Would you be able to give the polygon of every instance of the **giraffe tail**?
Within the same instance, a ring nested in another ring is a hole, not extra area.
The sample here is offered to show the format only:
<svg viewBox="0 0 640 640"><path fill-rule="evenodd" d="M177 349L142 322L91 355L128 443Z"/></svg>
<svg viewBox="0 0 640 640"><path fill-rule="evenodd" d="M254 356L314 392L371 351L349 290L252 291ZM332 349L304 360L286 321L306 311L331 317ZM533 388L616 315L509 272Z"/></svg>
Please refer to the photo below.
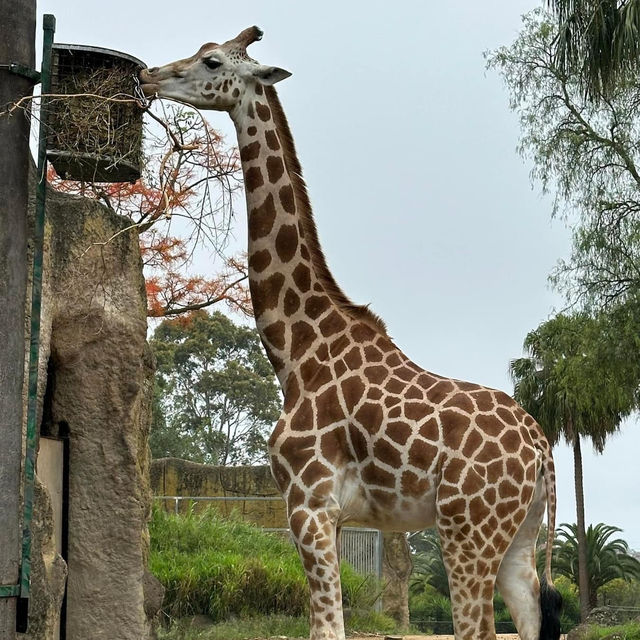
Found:
<svg viewBox="0 0 640 640"><path fill-rule="evenodd" d="M540 584L541 626L539 640L558 640L560 636L560 617L562 606L562 596L554 586L551 571L551 566L556 517L556 489L554 464L550 449L547 449L543 456L542 472L546 487L547 501L547 537L545 549L545 561L544 572Z"/></svg>

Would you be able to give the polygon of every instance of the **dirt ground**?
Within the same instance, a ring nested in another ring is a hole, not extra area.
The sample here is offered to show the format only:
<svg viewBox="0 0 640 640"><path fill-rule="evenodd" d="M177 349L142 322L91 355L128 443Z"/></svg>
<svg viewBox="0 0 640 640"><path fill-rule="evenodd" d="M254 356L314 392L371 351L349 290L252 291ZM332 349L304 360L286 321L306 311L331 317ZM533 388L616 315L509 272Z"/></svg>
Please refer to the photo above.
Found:
<svg viewBox="0 0 640 640"><path fill-rule="evenodd" d="M392 638L400 638L403 640L455 640L453 635L417 635L393 636L386 636ZM385 636L359 636L357 637L350 637L349 640L384 640ZM518 640L518 634L497 634L497 640Z"/></svg>
<svg viewBox="0 0 640 640"><path fill-rule="evenodd" d="M400 638L403 640L455 640L453 635L413 635L395 636L391 635L385 637L392 638ZM358 636L359 637L351 637L347 640L384 640L385 636ZM516 634L497 634L497 640L519 640L519 636ZM561 635L560 640L566 640L566 635Z"/></svg>

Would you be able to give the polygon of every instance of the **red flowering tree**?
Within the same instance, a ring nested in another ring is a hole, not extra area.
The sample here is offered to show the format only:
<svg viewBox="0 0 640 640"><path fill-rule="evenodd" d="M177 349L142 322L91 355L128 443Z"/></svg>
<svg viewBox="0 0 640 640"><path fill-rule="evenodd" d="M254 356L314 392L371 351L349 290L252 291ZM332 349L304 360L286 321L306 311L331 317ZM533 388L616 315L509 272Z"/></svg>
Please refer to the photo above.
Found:
<svg viewBox="0 0 640 640"><path fill-rule="evenodd" d="M146 132L145 140L149 158L142 177L134 183L98 183L63 180L49 167L48 180L54 189L100 200L116 213L131 219L130 231L138 233L145 274L149 317L171 316L208 307L219 302L224 302L233 309L249 315L251 311L247 282L246 256L225 256L224 247L233 211L234 196L241 187L241 171L237 150L226 145L223 137L209 126L200 115L183 107L160 103L161 115L150 112L152 121ZM210 277L194 274L192 268L194 253L203 248L213 249L222 260L217 275Z"/></svg>

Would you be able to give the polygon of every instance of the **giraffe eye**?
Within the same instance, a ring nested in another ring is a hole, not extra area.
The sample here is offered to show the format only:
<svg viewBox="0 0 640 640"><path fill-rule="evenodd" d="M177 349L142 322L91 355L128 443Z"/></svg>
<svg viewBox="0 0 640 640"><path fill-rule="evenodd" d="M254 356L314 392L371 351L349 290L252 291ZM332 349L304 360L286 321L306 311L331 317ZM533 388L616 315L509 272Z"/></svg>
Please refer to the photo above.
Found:
<svg viewBox="0 0 640 640"><path fill-rule="evenodd" d="M203 62L209 69L214 70L218 68L223 64L219 61L215 59L209 58L208 59L204 59Z"/></svg>

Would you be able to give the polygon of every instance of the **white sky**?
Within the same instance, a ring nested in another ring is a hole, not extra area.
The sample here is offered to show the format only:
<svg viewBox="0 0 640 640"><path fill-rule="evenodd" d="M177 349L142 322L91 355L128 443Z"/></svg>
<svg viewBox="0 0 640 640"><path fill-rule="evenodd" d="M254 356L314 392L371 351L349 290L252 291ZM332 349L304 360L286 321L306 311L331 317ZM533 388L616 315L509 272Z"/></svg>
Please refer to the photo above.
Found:
<svg viewBox="0 0 640 640"><path fill-rule="evenodd" d="M520 356L523 337L562 305L562 299L547 286L547 276L558 259L569 254L569 233L559 221L550 221L550 202L529 179L530 168L515 152L519 131L516 117L509 111L507 94L495 72L485 72L482 52L514 41L522 14L542 4L542 0L368 1L315 2L245 0L241 2L133 0L48 0L39 2L39 13L53 13L57 19L56 41L108 47L135 55L153 67L193 54L203 42L226 40L253 23L265 30L263 41L253 45L250 54L261 62L286 67L294 75L277 86L305 171L322 245L335 278L355 302L368 302L386 321L391 335L412 359L433 372L513 391L507 371L510 359ZM640 550L639 467L640 431L635 420L610 440L603 456L593 454L588 444L583 445L587 523L605 522L621 527L630 546ZM561 445L555 452L558 475L558 522L575 522L572 451ZM210 113L209 121L233 140L233 130L226 114ZM235 243L243 247L246 222L240 214L236 220ZM217 267L203 261L196 267L211 276ZM245 212L241 198L237 211Z"/></svg>

